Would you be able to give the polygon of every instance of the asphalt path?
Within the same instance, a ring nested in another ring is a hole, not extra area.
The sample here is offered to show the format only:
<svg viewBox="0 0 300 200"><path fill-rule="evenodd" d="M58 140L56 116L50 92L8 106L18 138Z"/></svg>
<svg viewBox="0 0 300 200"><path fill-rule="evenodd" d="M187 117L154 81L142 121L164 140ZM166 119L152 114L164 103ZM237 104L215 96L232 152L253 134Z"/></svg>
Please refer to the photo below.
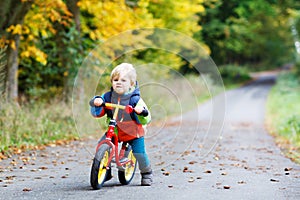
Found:
<svg viewBox="0 0 300 200"><path fill-rule="evenodd" d="M255 81L243 87L226 92L224 97L218 101L224 101L226 110L226 118L222 118L222 113L212 111L220 108L213 106L218 100L205 103L195 110L163 123L153 124L149 127L146 139L147 150L150 157L154 173L154 184L150 187L140 186L140 175L137 171L133 180L129 185L123 186L118 181L116 169L113 169L114 178L106 183L101 190L93 190L89 183L90 168L97 139L84 139L60 146L53 145L41 150L30 151L16 155L0 162L0 199L97 199L170 199L174 200L179 199L300 199L300 166L294 163L284 156L274 142L274 138L267 133L264 120L265 112L265 104L268 93L276 78L272 75L260 77ZM221 118L214 118L211 114L221 115ZM211 120L222 120L217 122Z"/></svg>

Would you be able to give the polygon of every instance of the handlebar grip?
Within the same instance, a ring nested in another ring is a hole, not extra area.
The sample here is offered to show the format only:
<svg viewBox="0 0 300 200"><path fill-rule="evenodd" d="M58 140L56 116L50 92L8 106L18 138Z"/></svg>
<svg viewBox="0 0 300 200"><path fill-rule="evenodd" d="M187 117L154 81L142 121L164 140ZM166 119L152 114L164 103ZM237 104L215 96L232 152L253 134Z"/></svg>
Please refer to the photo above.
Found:
<svg viewBox="0 0 300 200"><path fill-rule="evenodd" d="M130 105L126 105L128 106L125 106L125 112L129 114L133 112L134 108Z"/></svg>

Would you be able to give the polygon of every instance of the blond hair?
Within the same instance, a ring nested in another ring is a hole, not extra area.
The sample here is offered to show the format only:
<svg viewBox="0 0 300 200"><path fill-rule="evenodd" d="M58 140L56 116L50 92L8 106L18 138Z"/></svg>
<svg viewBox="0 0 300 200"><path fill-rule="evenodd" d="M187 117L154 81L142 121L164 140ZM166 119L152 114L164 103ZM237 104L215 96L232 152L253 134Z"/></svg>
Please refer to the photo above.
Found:
<svg viewBox="0 0 300 200"><path fill-rule="evenodd" d="M115 77L119 77L121 73L123 75L124 75L128 77L131 83L131 85L134 85L136 82L137 76L136 71L132 64L126 63L122 63L114 68L111 73L110 78L111 82Z"/></svg>

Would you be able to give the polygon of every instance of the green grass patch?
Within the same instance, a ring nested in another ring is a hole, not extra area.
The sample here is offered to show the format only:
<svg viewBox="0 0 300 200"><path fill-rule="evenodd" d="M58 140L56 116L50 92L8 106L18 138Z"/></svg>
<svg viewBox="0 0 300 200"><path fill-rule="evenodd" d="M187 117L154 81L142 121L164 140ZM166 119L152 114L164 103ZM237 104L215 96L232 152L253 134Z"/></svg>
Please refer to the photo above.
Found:
<svg viewBox="0 0 300 200"><path fill-rule="evenodd" d="M274 134L279 145L294 159L298 158L297 162L299 162L300 138L300 84L298 76L292 73L284 73L279 75L276 84L272 89L269 95L267 103L267 120L269 128L272 134Z"/></svg>
<svg viewBox="0 0 300 200"><path fill-rule="evenodd" d="M47 103L37 103L20 106L18 105L1 102L0 111L0 152L8 152L12 148L29 148L38 145L48 144L60 140L68 140L78 138L75 128L72 116L71 106L65 104L60 102L56 102L51 104Z"/></svg>

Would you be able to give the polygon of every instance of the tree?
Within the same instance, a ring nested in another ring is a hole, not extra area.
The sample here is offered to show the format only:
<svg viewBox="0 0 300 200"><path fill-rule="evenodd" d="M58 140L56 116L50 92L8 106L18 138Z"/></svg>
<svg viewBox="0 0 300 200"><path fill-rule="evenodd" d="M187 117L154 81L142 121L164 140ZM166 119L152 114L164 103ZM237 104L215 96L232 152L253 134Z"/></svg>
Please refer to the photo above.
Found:
<svg viewBox="0 0 300 200"><path fill-rule="evenodd" d="M74 26L72 13L68 9L67 5L61 0L36 0L25 19L24 28L25 29L21 46L22 51L20 55L21 60L20 65L20 75L22 83L20 89L30 97L41 98L48 98L54 95L53 93L58 94L61 88L66 97L65 100L69 98L69 74L70 66L73 64L74 56L70 54L70 50L69 46L74 44L71 41L73 36L79 34L77 30L72 28ZM73 1L68 1L72 9L76 11L76 9ZM34 73L35 76L30 75Z"/></svg>
<svg viewBox="0 0 300 200"><path fill-rule="evenodd" d="M0 95L1 99L3 99L5 95L6 85L6 79L5 81L6 75L7 60L6 57L6 49L7 47L2 44L0 44Z"/></svg>
<svg viewBox="0 0 300 200"><path fill-rule="evenodd" d="M243 0L230 0L226 1L220 0L205 1L206 13L201 14L201 20L199 23L203 25L203 29L201 36L206 43L212 48L212 56L217 64L225 64L229 63L244 64L265 65L275 67L291 60L291 41L292 41L288 19L289 17L288 10L297 5L297 1L291 0L286 1L260 0L253 0L249 1Z"/></svg>
<svg viewBox="0 0 300 200"><path fill-rule="evenodd" d="M29 10L34 0L4 0L0 2L1 13L0 11L0 33L2 42L8 44L7 53L7 72L5 78L5 93L6 98L10 101L16 101L18 96L18 52L20 44L20 37L21 33L20 33L22 25L24 21L25 16Z"/></svg>
<svg viewBox="0 0 300 200"><path fill-rule="evenodd" d="M19 82L19 93L24 94L28 97L36 99L41 98L49 98L57 94L63 94L64 99L69 99L70 88L77 69L80 65L84 57L84 54L87 53L97 45L114 36L126 31L146 27L157 27L174 29L190 36L202 28L197 24L198 19L196 13L204 11L202 6L203 0L196 0L177 2L166 0L126 0L118 1L74 0L5 0L0 3L0 9L4 9L1 15L5 16L0 19L2 41L12 49L18 51L14 53L15 68L7 67L14 70L15 79L7 81L10 85L14 85L15 90L13 99L17 99L18 91L17 83ZM168 53L156 52L150 50L144 54L134 53L130 56L135 59L162 62L174 64L174 68L178 69L182 64L181 60ZM150 31L147 35L139 35L139 38L125 40L104 51L114 60L120 56L118 53L120 49L133 45L138 45L139 43L150 42L147 38L151 33ZM22 14L22 23L6 23L4 19L13 19L9 16L11 12L16 16L18 12ZM14 40L9 37L11 36L17 37ZM166 10L161 9L165 6Z"/></svg>

